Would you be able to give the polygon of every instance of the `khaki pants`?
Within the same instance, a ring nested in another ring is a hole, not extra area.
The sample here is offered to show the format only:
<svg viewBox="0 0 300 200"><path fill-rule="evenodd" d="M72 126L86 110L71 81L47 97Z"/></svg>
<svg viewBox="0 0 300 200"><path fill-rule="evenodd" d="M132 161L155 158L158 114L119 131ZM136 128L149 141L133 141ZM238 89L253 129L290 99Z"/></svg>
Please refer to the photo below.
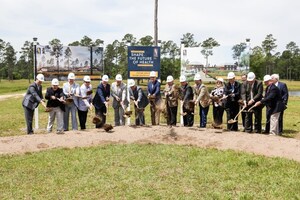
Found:
<svg viewBox="0 0 300 200"><path fill-rule="evenodd" d="M150 105L151 119L152 125L159 125L160 121L160 114L161 110L157 108L155 103L151 103Z"/></svg>
<svg viewBox="0 0 300 200"><path fill-rule="evenodd" d="M278 135L280 134L279 129L279 122L280 112L276 113L275 113L271 115L270 120L270 134L274 134Z"/></svg>
<svg viewBox="0 0 300 200"><path fill-rule="evenodd" d="M61 109L60 107L52 107L52 111L49 112L49 116L48 120L47 131L50 132L52 131L52 128L55 120L55 116L57 119L57 131L60 132L64 130L63 128L64 124L63 121L64 113Z"/></svg>

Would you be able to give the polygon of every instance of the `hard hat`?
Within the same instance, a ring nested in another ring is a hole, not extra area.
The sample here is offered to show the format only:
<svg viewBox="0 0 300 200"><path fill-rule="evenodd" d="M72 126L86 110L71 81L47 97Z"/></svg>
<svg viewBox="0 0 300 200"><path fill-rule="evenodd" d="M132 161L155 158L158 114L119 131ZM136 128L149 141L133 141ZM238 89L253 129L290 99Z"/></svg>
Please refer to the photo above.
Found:
<svg viewBox="0 0 300 200"><path fill-rule="evenodd" d="M263 79L265 83L267 81L272 80L271 76L269 75L265 75Z"/></svg>
<svg viewBox="0 0 300 200"><path fill-rule="evenodd" d="M121 74L117 74L115 78L116 81L122 81L122 75Z"/></svg>
<svg viewBox="0 0 300 200"><path fill-rule="evenodd" d="M36 79L40 81L44 81L44 75L42 74L38 74L36 77Z"/></svg>
<svg viewBox="0 0 300 200"><path fill-rule="evenodd" d="M103 75L102 80L103 81L104 81L108 82L109 80L108 76L107 75Z"/></svg>
<svg viewBox="0 0 300 200"><path fill-rule="evenodd" d="M57 78L53 78L55 79L52 79L52 85L54 85L58 86L59 84L59 82Z"/></svg>
<svg viewBox="0 0 300 200"><path fill-rule="evenodd" d="M167 78L166 82L168 82L168 83L173 81L174 80L173 76L169 75Z"/></svg>
<svg viewBox="0 0 300 200"><path fill-rule="evenodd" d="M84 76L83 81L86 82L91 82L90 76Z"/></svg>
<svg viewBox="0 0 300 200"><path fill-rule="evenodd" d="M219 81L223 83L224 81L224 79L222 78L218 78L217 81Z"/></svg>
<svg viewBox="0 0 300 200"><path fill-rule="evenodd" d="M253 72L249 72L247 76L247 81L253 81L255 78L256 77L254 73Z"/></svg>
<svg viewBox="0 0 300 200"><path fill-rule="evenodd" d="M227 79L231 79L235 78L235 76L234 72L229 72L227 78Z"/></svg>
<svg viewBox="0 0 300 200"><path fill-rule="evenodd" d="M180 81L181 82L186 82L186 77L183 75L181 75L179 79Z"/></svg>
<svg viewBox="0 0 300 200"><path fill-rule="evenodd" d="M157 76L155 71L151 71L149 77L157 77Z"/></svg>
<svg viewBox="0 0 300 200"><path fill-rule="evenodd" d="M133 79L129 79L128 82L128 87L136 86L135 85L135 81Z"/></svg>
<svg viewBox="0 0 300 200"><path fill-rule="evenodd" d="M199 74L195 74L194 79L194 81L199 80L201 80L201 75Z"/></svg>
<svg viewBox="0 0 300 200"><path fill-rule="evenodd" d="M68 79L75 79L75 74L71 72L71 73L68 74Z"/></svg>

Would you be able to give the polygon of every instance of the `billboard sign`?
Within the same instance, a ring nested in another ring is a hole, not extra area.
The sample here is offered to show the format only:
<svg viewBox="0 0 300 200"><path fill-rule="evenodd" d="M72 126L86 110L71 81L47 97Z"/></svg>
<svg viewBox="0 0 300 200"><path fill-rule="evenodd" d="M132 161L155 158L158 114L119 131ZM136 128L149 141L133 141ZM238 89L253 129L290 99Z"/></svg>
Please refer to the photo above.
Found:
<svg viewBox="0 0 300 200"><path fill-rule="evenodd" d="M103 71L103 47L95 47L73 46L60 46L56 47L48 45L43 46L38 44L36 50L37 68L37 72L47 74L64 74L70 72L81 72L86 74L90 74L93 72Z"/></svg>
<svg viewBox="0 0 300 200"><path fill-rule="evenodd" d="M129 46L128 49L128 77L131 78L148 78L150 73L150 71L154 71L157 73L157 77L160 77L160 47L142 46Z"/></svg>

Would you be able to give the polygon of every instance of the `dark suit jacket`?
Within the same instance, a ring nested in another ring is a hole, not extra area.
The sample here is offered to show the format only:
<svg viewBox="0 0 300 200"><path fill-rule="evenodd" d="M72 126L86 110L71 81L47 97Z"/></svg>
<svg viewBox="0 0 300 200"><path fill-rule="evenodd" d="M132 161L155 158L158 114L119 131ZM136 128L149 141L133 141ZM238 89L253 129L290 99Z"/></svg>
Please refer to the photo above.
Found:
<svg viewBox="0 0 300 200"><path fill-rule="evenodd" d="M148 90L147 88L148 94L153 95L155 95L156 99L154 100L157 101L161 98L160 89L160 82L158 82L157 80L153 83L155 84L152 84L151 80L148 84ZM151 86L153 85L153 87Z"/></svg>
<svg viewBox="0 0 300 200"><path fill-rule="evenodd" d="M107 97L110 97L110 86L111 85L107 84L105 89L102 83L100 83L97 88L96 94L95 95L93 99L93 104L95 108L99 109L103 107L104 106L105 106L104 102L105 102Z"/></svg>
<svg viewBox="0 0 300 200"><path fill-rule="evenodd" d="M27 91L25 95L23 100L22 105L27 108L33 110L38 106L40 102L43 98L42 91L42 86L38 87L38 85L34 82L29 86Z"/></svg>
<svg viewBox="0 0 300 200"><path fill-rule="evenodd" d="M282 112L284 109L284 105L282 101L282 97L281 97L279 88L277 87L273 84L270 84L266 89L265 96L261 101L261 103L265 104L267 107L269 114L273 114L275 113Z"/></svg>
<svg viewBox="0 0 300 200"><path fill-rule="evenodd" d="M278 82L278 87L280 91L281 97L282 95L282 100L285 105L287 105L288 101L289 94L288 93L288 89L286 84L282 82Z"/></svg>
<svg viewBox="0 0 300 200"><path fill-rule="evenodd" d="M231 104L238 105L238 100L240 99L240 95L241 85L239 82L235 81L234 84L234 88L232 88L231 84L229 82L225 84L224 90L224 94L227 95L234 94L234 97L232 97L228 96L225 102L225 106L226 108L230 108L234 105Z"/></svg>
<svg viewBox="0 0 300 200"><path fill-rule="evenodd" d="M189 102L192 100L193 100L193 98L194 96L192 87L187 84L188 85L182 86L181 87L181 98L180 98L183 102L183 107L186 109L192 109Z"/></svg>
<svg viewBox="0 0 300 200"><path fill-rule="evenodd" d="M263 85L261 81L255 80L253 83L253 88L251 85L249 82L246 82L241 85L241 97L243 101L247 101L247 102L251 100L251 87L252 87L253 99L256 102L261 100L263 96Z"/></svg>
<svg viewBox="0 0 300 200"><path fill-rule="evenodd" d="M55 92L52 87L48 87L45 96L45 99L49 100L47 102L47 107L59 107L64 111L65 111L65 107L63 103L58 100L56 100L60 98L65 96L63 92L63 89L62 88L58 88ZM57 99L51 99L51 96L55 96Z"/></svg>

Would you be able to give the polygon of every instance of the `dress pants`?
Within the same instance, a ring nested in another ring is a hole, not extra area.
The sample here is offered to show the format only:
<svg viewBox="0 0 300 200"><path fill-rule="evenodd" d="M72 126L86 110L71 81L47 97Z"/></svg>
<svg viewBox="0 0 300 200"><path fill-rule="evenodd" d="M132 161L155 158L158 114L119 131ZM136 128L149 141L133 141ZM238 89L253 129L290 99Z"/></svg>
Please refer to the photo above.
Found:
<svg viewBox="0 0 300 200"><path fill-rule="evenodd" d="M188 113L184 116L183 117L184 126L188 126L189 127L193 126L194 120L194 116L193 113L195 112L188 109L185 109L183 106L183 113Z"/></svg>
<svg viewBox="0 0 300 200"><path fill-rule="evenodd" d="M168 116L167 121L167 125L172 125L176 126L177 120L177 112L178 108L177 106L171 107L167 105L167 114Z"/></svg>
<svg viewBox="0 0 300 200"><path fill-rule="evenodd" d="M260 107L258 107L253 109L253 112L248 112L246 113L245 124L245 131L248 132L252 132L253 130L253 113L255 118L254 123L254 131L258 133L262 132L261 131L261 127L262 127L261 123L262 117L262 108Z"/></svg>
<svg viewBox="0 0 300 200"><path fill-rule="evenodd" d="M76 117L77 108L74 103L70 103L65 106L64 121L64 129L65 131L69 130L69 116L71 112L71 120L72 126L72 130L78 130L77 115Z"/></svg>
<svg viewBox="0 0 300 200"><path fill-rule="evenodd" d="M31 134L33 133L32 122L33 122L34 110L28 109L28 108L23 106L24 110L26 123L27 129L27 134Z"/></svg>
<svg viewBox="0 0 300 200"><path fill-rule="evenodd" d="M78 114L81 130L87 129L86 128L86 124L88 111L89 110L85 111L78 110Z"/></svg>
<svg viewBox="0 0 300 200"><path fill-rule="evenodd" d="M145 125L145 122L144 109L138 109L135 105L134 109L135 107L135 125Z"/></svg>
<svg viewBox="0 0 300 200"><path fill-rule="evenodd" d="M101 121L100 123L96 124L96 128L101 128L106 122L106 115L103 115L107 113L107 109L106 106L102 106L100 109L95 108L95 114L100 117Z"/></svg>
<svg viewBox="0 0 300 200"><path fill-rule="evenodd" d="M160 121L160 111L161 113L160 109L157 108L157 104L160 102L153 103L155 102L151 102L150 104L150 108L151 118L152 125L159 125Z"/></svg>
<svg viewBox="0 0 300 200"><path fill-rule="evenodd" d="M227 116L227 122L231 119L234 119L237 114L238 114L239 110L239 106L238 102L232 102L228 107L226 110ZM238 131L238 122L232 124L227 123L227 128L228 130L233 131ZM235 119L238 121L238 117Z"/></svg>
<svg viewBox="0 0 300 200"><path fill-rule="evenodd" d="M213 109L213 115L214 123L217 125L221 125L223 122L223 118L224 108L221 106L215 106L214 104Z"/></svg>
<svg viewBox="0 0 300 200"><path fill-rule="evenodd" d="M122 115L124 115L124 111L125 107L124 109L120 106L116 106L118 107L114 108L114 116L115 126L125 125L125 117Z"/></svg>
<svg viewBox="0 0 300 200"><path fill-rule="evenodd" d="M52 107L52 109L49 113L47 129L47 132L51 132L52 130L53 125L56 117L57 119L57 130L58 132L62 132L64 129L64 125L63 121L64 123L63 117L64 119L64 114L60 107Z"/></svg>
<svg viewBox="0 0 300 200"><path fill-rule="evenodd" d="M280 135L279 128L279 122L280 112L276 113L273 113L270 118L270 134Z"/></svg>
<svg viewBox="0 0 300 200"><path fill-rule="evenodd" d="M283 116L284 112L283 110L280 114L279 119L279 132L282 133L283 131Z"/></svg>

